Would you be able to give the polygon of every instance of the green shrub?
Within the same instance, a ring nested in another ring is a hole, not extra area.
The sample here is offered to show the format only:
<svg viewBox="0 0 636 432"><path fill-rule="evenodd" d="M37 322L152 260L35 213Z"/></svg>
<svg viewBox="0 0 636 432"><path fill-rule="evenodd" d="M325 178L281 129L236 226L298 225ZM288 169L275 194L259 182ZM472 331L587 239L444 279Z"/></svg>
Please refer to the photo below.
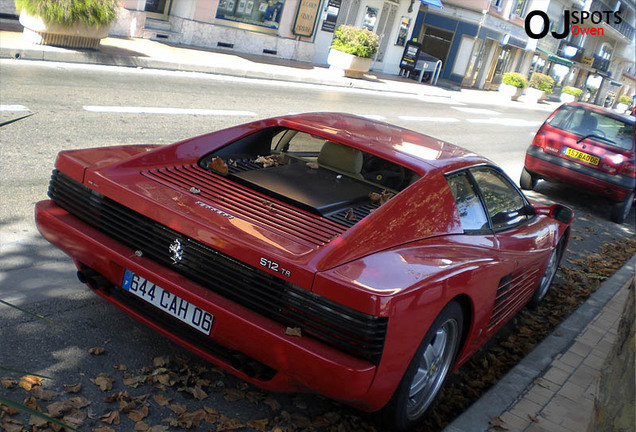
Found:
<svg viewBox="0 0 636 432"><path fill-rule="evenodd" d="M16 10L24 10L30 15L39 17L44 21L58 24L66 26L70 26L76 23L83 23L89 25L108 25L113 22L116 16L118 4L118 0L15 0Z"/></svg>
<svg viewBox="0 0 636 432"><path fill-rule="evenodd" d="M582 93L582 89L577 88L569 86L567 86L562 89L562 93L564 93L572 95L576 97L580 97Z"/></svg>
<svg viewBox="0 0 636 432"><path fill-rule="evenodd" d="M525 76L519 73L513 72L503 73L502 79L502 83L516 87L522 89L527 87L527 81Z"/></svg>
<svg viewBox="0 0 636 432"><path fill-rule="evenodd" d="M377 35L369 30L348 25L339 26L335 31L331 48L359 57L366 58L370 58L374 56L378 49L379 45L379 40Z"/></svg>
<svg viewBox="0 0 636 432"><path fill-rule="evenodd" d="M618 98L618 103L628 105L628 106L631 105L632 101L632 100L629 96L625 95L623 95Z"/></svg>
<svg viewBox="0 0 636 432"><path fill-rule="evenodd" d="M547 94L551 94L553 90L554 86L554 79L547 75L539 73L534 73L530 80L529 86L543 91Z"/></svg>

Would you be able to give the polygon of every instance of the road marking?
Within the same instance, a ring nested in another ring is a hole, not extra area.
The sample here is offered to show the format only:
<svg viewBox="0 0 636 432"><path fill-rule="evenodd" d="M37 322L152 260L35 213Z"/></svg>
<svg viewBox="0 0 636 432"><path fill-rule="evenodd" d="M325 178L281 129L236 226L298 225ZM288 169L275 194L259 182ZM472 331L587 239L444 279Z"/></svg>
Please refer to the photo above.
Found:
<svg viewBox="0 0 636 432"><path fill-rule="evenodd" d="M486 109L479 108L459 107L451 107L451 108L467 113L476 114L491 115L501 115L501 113L494 111Z"/></svg>
<svg viewBox="0 0 636 432"><path fill-rule="evenodd" d="M183 108L155 107L114 106L84 106L83 109L90 112L107 113L145 114L181 115L225 116L257 117L256 113L248 111L226 110L197 109Z"/></svg>
<svg viewBox="0 0 636 432"><path fill-rule="evenodd" d="M541 125L543 123L540 121L529 121L524 119L504 118L490 118L488 119L467 119L465 120L471 123L490 124L501 126L515 127L519 126L534 127Z"/></svg>
<svg viewBox="0 0 636 432"><path fill-rule="evenodd" d="M26 106L20 105L0 105L0 111L11 112L26 112L31 111Z"/></svg>
<svg viewBox="0 0 636 432"><path fill-rule="evenodd" d="M409 116L397 116L401 120L407 121L426 122L451 123L457 122L461 121L459 119L450 117L431 117Z"/></svg>

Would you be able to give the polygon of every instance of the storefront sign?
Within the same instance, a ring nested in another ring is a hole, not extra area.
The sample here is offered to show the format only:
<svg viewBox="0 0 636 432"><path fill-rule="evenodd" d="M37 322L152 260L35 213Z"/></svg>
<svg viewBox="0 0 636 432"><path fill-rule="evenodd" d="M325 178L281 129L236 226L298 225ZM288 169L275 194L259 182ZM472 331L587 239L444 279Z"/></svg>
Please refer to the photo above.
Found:
<svg viewBox="0 0 636 432"><path fill-rule="evenodd" d="M336 23L339 13L341 5L341 0L329 0L327 6L326 15L323 20L321 30L324 31L333 33L336 27Z"/></svg>
<svg viewBox="0 0 636 432"><path fill-rule="evenodd" d="M581 59L581 63L585 65L590 66L593 64L594 58L591 56L583 56Z"/></svg>
<svg viewBox="0 0 636 432"><path fill-rule="evenodd" d="M298 36L310 37L313 36L316 21L320 5L320 0L300 0L299 6L293 28L293 33Z"/></svg>

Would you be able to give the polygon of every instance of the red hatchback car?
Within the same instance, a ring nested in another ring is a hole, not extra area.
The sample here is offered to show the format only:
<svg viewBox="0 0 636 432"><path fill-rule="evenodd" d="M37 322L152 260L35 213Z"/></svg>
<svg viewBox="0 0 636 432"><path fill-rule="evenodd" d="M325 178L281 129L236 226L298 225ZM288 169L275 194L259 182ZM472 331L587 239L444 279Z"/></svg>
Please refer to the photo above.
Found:
<svg viewBox="0 0 636 432"><path fill-rule="evenodd" d="M606 197L614 202L611 217L616 223L623 223L631 211L636 185L635 162L634 126L635 120L633 116L621 115L592 105L577 103L571 103L560 106L542 125L526 152L525 165L520 178L521 188L530 190L535 187L538 179L568 183Z"/></svg>
<svg viewBox="0 0 636 432"><path fill-rule="evenodd" d="M147 325L213 363L262 388L280 391L315 391L367 411L381 410L390 430L406 429L422 417L451 371L461 365L525 304L539 302L548 290L567 245L572 211L560 205L536 207L529 203L513 182L488 160L453 145L388 124L340 113L317 113L267 119L208 134L168 146L126 146L60 152L49 188L50 199L36 204L36 222L43 236L75 259L79 278L99 295Z"/></svg>

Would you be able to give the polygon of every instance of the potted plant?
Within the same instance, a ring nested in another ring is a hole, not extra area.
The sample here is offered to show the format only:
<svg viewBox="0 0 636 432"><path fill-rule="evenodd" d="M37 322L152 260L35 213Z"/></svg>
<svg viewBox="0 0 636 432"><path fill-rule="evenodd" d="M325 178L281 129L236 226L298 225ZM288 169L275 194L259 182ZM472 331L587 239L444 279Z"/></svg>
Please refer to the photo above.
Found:
<svg viewBox="0 0 636 432"><path fill-rule="evenodd" d="M631 103L631 99L629 96L625 95L621 95L618 99L618 103L615 107L616 111L623 113L626 111Z"/></svg>
<svg viewBox="0 0 636 432"><path fill-rule="evenodd" d="M24 27L23 35L27 41L38 44L51 45L73 48L81 48L96 49L99 45L101 39L107 36L110 25L115 19L118 5L116 0L15 0L16 9L20 11L20 22Z"/></svg>
<svg viewBox="0 0 636 432"><path fill-rule="evenodd" d="M503 74L502 78L502 82L499 87L498 91L508 99L517 100L522 95L524 90L527 86L527 81L525 76L519 73L513 72L508 72Z"/></svg>
<svg viewBox="0 0 636 432"><path fill-rule="evenodd" d="M565 103L572 102L576 101L580 97L582 93L582 89L577 88L569 86L565 86L561 91L560 100Z"/></svg>
<svg viewBox="0 0 636 432"><path fill-rule="evenodd" d="M554 87L554 79L547 75L540 73L534 73L530 79L529 86L526 92L526 101L529 102L536 103L541 101L545 99L548 94L551 94Z"/></svg>
<svg viewBox="0 0 636 432"><path fill-rule="evenodd" d="M379 39L376 34L366 29L348 25L339 26L335 31L331 47L327 61L331 70L337 70L345 76L350 77L361 78L365 72L369 71L371 64L371 59L377 52L379 45Z"/></svg>

